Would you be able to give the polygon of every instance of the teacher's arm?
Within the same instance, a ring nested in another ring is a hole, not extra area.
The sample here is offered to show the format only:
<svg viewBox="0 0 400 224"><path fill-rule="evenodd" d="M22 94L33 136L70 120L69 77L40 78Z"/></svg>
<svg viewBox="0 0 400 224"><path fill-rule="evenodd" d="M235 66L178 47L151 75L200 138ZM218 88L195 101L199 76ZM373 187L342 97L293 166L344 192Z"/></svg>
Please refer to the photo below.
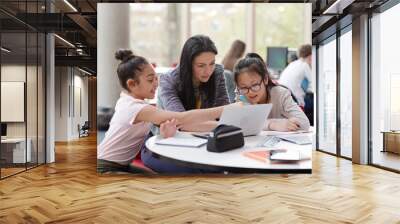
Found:
<svg viewBox="0 0 400 224"><path fill-rule="evenodd" d="M178 84L177 82L179 81L175 76L173 72L177 71L175 70L174 70L169 73L161 75L160 77L159 94L159 98L161 102L162 108L169 111L183 112L185 109L178 95Z"/></svg>
<svg viewBox="0 0 400 224"><path fill-rule="evenodd" d="M215 76L216 89L215 98L215 102L214 106L221 106L226 105L230 103L227 90L224 76L223 72L224 72L222 65L218 65L217 63L215 70L215 73L214 73L216 77Z"/></svg>

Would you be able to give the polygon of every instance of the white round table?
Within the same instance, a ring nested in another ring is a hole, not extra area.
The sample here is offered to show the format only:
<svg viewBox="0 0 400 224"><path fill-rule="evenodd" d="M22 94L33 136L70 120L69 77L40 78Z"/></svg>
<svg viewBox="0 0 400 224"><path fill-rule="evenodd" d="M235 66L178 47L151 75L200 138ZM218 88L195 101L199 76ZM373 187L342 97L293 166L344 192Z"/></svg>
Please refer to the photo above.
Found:
<svg viewBox="0 0 400 224"><path fill-rule="evenodd" d="M206 145L197 148L191 147L171 146L155 144L157 140L161 139L161 136L153 136L146 141L146 147L152 152L154 157L161 159L169 160L170 162L195 168L217 168L232 173L311 173L312 167L312 145L299 145L282 140L273 147L267 149L283 149L299 151L302 158L302 160L293 162L271 161L268 158L265 162L256 160L243 155L243 152L257 151L266 150L266 147L257 146L265 139L266 134L267 135L272 133L265 131L256 136L245 137L245 144L243 147L222 153L217 153L206 151ZM189 141L194 138L190 133L179 133L179 138L185 138ZM312 138L314 134L310 133L295 134L298 135L306 135Z"/></svg>

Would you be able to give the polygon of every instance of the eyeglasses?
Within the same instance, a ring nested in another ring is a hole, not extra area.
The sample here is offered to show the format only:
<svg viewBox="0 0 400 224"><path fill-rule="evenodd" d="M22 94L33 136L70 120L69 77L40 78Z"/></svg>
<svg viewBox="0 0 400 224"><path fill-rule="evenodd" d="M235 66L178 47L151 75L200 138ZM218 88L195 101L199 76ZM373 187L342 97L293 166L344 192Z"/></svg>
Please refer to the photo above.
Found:
<svg viewBox="0 0 400 224"><path fill-rule="evenodd" d="M260 90L261 89L261 85L262 85L264 81L262 78L260 82L249 87L246 87L238 88L238 93L242 95L248 94L251 89L252 92L256 92Z"/></svg>

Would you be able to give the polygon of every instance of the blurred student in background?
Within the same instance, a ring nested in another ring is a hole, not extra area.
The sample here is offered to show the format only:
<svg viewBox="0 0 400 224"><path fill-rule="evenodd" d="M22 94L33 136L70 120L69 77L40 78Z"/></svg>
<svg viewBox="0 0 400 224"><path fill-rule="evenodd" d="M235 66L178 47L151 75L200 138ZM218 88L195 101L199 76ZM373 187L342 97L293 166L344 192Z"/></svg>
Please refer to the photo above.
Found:
<svg viewBox="0 0 400 224"><path fill-rule="evenodd" d="M291 63L285 68L281 74L279 79L279 83L289 88L292 92L296 98L299 105L304 108L305 104L304 98L307 92L312 92L311 66L312 56L312 49L311 45L302 45L299 49L299 58Z"/></svg>
<svg viewBox="0 0 400 224"><path fill-rule="evenodd" d="M236 85L234 81L233 74L233 69L235 64L239 59L243 57L246 48L246 44L243 41L239 40L235 40L232 44L229 50L225 56L222 61L222 65L224 66L224 74L226 86L230 103L234 102L235 100L235 93Z"/></svg>

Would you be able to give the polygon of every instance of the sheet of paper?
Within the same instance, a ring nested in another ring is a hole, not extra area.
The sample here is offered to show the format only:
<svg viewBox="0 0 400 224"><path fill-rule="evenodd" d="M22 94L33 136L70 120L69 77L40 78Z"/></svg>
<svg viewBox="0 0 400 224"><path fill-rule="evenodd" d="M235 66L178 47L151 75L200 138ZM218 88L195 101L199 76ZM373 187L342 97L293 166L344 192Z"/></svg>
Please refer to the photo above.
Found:
<svg viewBox="0 0 400 224"><path fill-rule="evenodd" d="M161 145L177 146L184 147L199 147L207 143L207 140L205 139L198 138L194 137L190 138L186 137L170 137L172 138L161 139L156 141L155 143Z"/></svg>
<svg viewBox="0 0 400 224"><path fill-rule="evenodd" d="M302 131L293 131L289 132L273 131L267 131L267 135L277 136L280 135L289 135L293 134L308 133L312 133L312 131L304 131L300 130Z"/></svg>
<svg viewBox="0 0 400 224"><path fill-rule="evenodd" d="M301 159L300 157L300 153L297 151L286 151L284 152L280 152L272 153L272 155L270 157L271 160L275 160L292 161L297 161Z"/></svg>

